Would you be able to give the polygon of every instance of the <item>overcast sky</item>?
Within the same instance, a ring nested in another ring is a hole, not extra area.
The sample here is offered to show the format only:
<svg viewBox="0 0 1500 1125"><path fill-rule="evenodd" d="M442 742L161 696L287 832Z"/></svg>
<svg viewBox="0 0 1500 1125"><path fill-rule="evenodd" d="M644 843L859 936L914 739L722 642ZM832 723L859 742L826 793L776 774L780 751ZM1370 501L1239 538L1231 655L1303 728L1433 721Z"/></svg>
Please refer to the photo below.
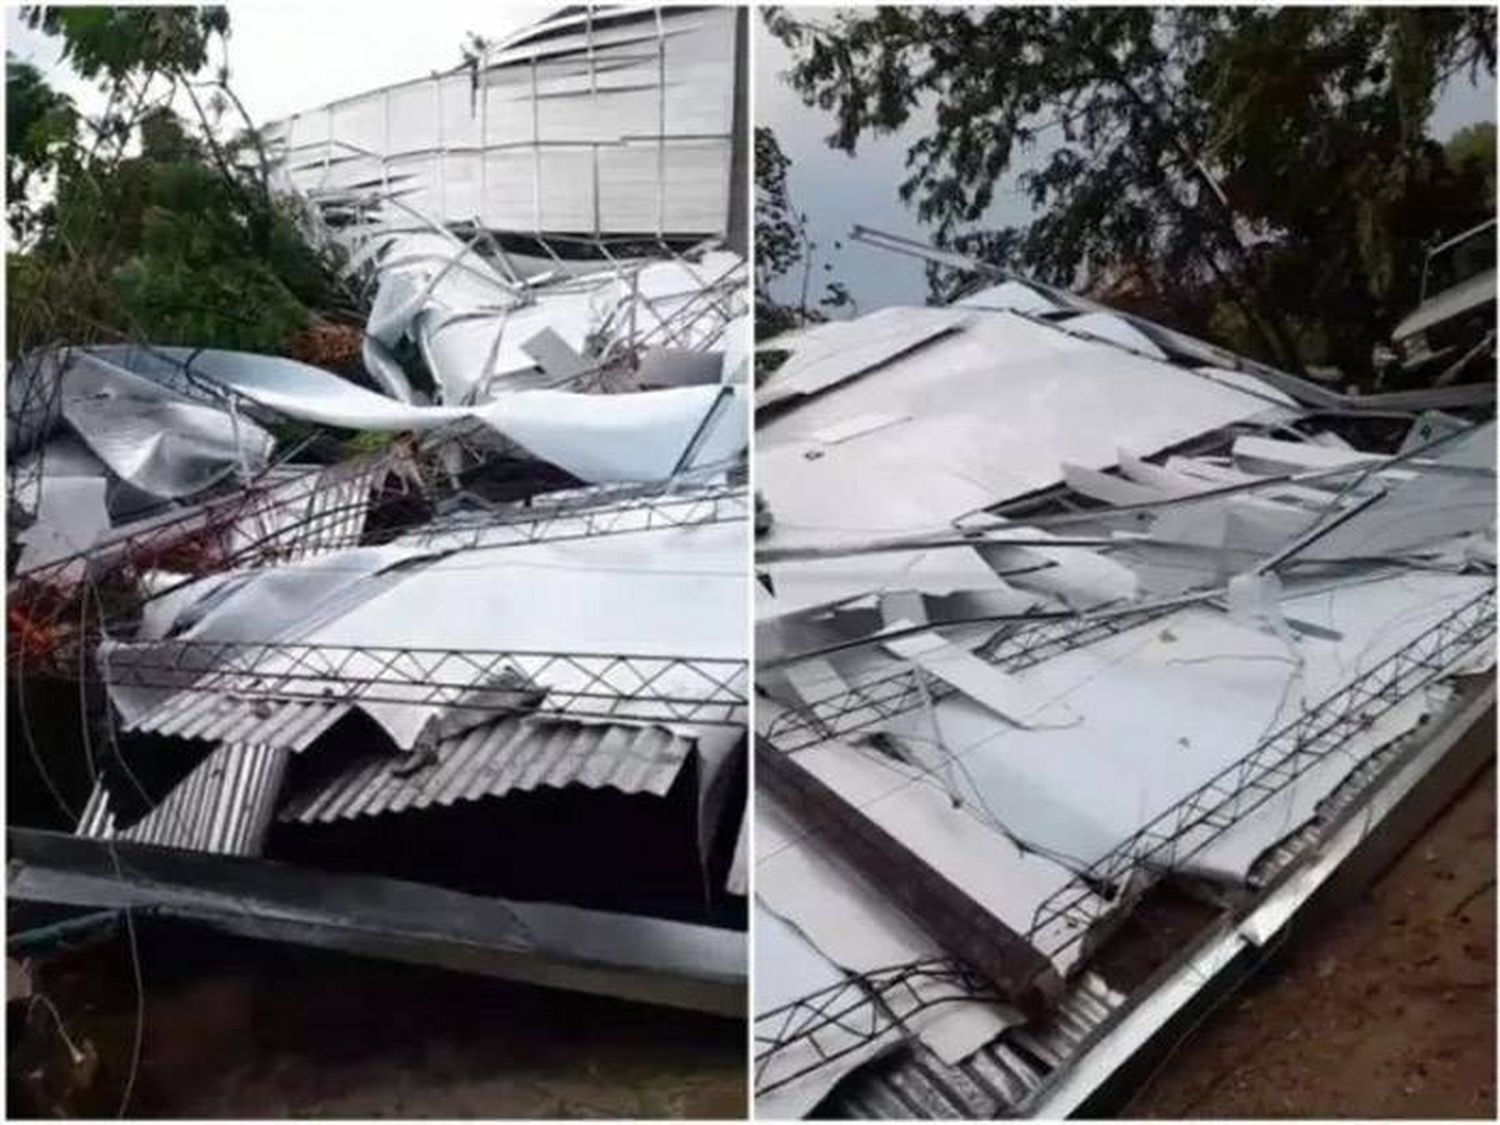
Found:
<svg viewBox="0 0 1500 1125"><path fill-rule="evenodd" d="M825 111L806 107L779 76L790 67L790 53L755 19L755 120L774 129L782 150L793 162L788 178L791 197L797 209L807 213L813 239L821 243L816 274L844 282L862 313L893 304L923 304L927 289L921 262L845 241L843 250L833 251L833 241L843 241L855 223L927 241L929 237L897 196L897 187L906 175L904 160L909 142L931 126L931 114L916 114L901 135L859 141L857 159L828 147L823 140L834 128L833 117ZM1495 121L1496 85L1488 76L1476 86L1460 75L1442 91L1429 132L1444 141L1459 127L1477 121ZM1050 151L1041 142L1031 152L1018 155L1011 172L997 187L996 199L986 216L988 226L1023 224L1030 215L1029 202L1014 189L1015 174L1039 164ZM782 299L795 300L800 276L783 280L775 289ZM820 266L826 258L832 261L834 271L826 274ZM814 278L812 293L821 292L823 282Z"/></svg>
<svg viewBox="0 0 1500 1125"><path fill-rule="evenodd" d="M252 117L262 123L366 90L450 69L461 61L460 49L470 31L494 39L535 21L560 5L437 0L396 3L377 3L336 0L258 2L230 3L231 33L228 47L232 86ZM100 95L65 67L58 68L59 40L27 29L13 6L6 13L7 49L51 74L53 85L72 95L85 111L96 110L104 104Z"/></svg>
<svg viewBox="0 0 1500 1125"><path fill-rule="evenodd" d="M460 48L470 31L495 39L537 20L558 5L424 0L420 3L374 3L340 0L249 2L231 4L230 60L233 86L254 119L264 122L369 89L451 68L460 61ZM916 114L903 136L861 141L857 160L827 147L822 140L833 128L829 114L806 107L779 78L790 62L785 48L753 17L756 121L773 126L784 151L794 160L789 182L796 206L808 213L813 233L836 268L831 275L846 283L863 311L894 303L922 303L926 292L921 263L857 245L834 251L831 243L844 239L854 222L920 238L924 232L897 197L908 142L931 124L928 115ZM53 84L73 96L85 111L98 111L103 97L58 63L58 41L25 28L14 6L6 12L7 48L50 73ZM1488 79L1475 86L1460 77L1443 92L1431 128L1442 139L1462 124L1495 118L1495 83ZM1041 162L1048 150L1040 147L1019 157L1007 184L1002 182L986 219L991 226L1025 222L1030 207L1014 188L1014 174Z"/></svg>

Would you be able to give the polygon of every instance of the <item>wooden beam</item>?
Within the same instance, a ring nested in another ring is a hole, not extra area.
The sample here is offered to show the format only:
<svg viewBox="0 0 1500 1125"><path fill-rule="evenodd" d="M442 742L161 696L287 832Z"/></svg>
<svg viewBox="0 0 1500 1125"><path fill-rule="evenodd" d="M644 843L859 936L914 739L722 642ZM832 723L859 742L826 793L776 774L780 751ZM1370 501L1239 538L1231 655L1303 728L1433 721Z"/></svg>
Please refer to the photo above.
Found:
<svg viewBox="0 0 1500 1125"><path fill-rule="evenodd" d="M945 952L976 971L1006 1000L1034 1019L1048 1011L1062 994L1063 980L1051 962L1028 941L802 765L793 754L777 750L762 737L756 737L756 785L777 800L807 828L897 906Z"/></svg>

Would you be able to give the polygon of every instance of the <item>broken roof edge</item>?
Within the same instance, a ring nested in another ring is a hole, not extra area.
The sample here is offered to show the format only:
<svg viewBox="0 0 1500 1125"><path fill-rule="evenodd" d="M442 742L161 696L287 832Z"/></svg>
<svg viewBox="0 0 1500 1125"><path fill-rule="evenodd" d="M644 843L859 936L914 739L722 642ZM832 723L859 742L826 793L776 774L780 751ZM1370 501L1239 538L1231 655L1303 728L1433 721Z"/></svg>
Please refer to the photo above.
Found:
<svg viewBox="0 0 1500 1125"><path fill-rule="evenodd" d="M948 1067L909 1037L897 1057L865 1064L845 1078L818 1105L813 1116L910 1119L1016 1117L1039 1119L1107 1116L1127 1100L1136 1066L1150 1064L1181 1035L1203 1003L1231 993L1293 926L1358 890L1373 872L1381 870L1494 755L1494 671L1475 676L1362 789L1302 853L1230 915L1212 923L1138 989L1101 1008L1097 997L1063 1021L1081 1023L1082 1034L1041 1035L1027 1024L1005 1033L964 1063ZM1070 987L1069 995L1088 990L1086 973Z"/></svg>
<svg viewBox="0 0 1500 1125"><path fill-rule="evenodd" d="M1096 1112L1107 1083L1128 1060L1173 1026L1172 1019L1207 992L1233 989L1240 965L1248 972L1305 915L1354 891L1398 854L1416 832L1441 810L1495 753L1494 720L1496 685L1493 671L1480 677L1480 686L1456 698L1425 728L1429 733L1398 758L1361 799L1343 811L1315 853L1285 870L1253 899L1250 905L1166 966L1145 996L1126 1004L1113 1026L1061 1071L1062 1079L1043 1088L1019 1110L1025 1116L1050 1119Z"/></svg>
<svg viewBox="0 0 1500 1125"><path fill-rule="evenodd" d="M7 896L19 900L141 911L203 923L249 937L322 947L733 1017L743 1016L746 1005L746 943L744 931L544 903L484 898L419 883L382 877L328 873L271 861L80 838L63 833L11 827L6 835L10 867Z"/></svg>
<svg viewBox="0 0 1500 1125"><path fill-rule="evenodd" d="M994 281L1016 283L1075 313L1105 313L1118 317L1169 353L1193 353L1196 363L1209 363L1255 377L1306 406L1358 414L1372 411L1436 409L1481 406L1496 402L1495 381L1365 395L1344 393L1153 321L950 250L944 250L856 223L848 237L874 247L964 270ZM1131 350L1118 341L1097 335L1099 342ZM1019 315L1036 316L1011 309Z"/></svg>
<svg viewBox="0 0 1500 1125"><path fill-rule="evenodd" d="M269 133L283 127L297 119L356 103L372 95L393 92L427 84L435 78L441 79L475 71L477 59L475 64L464 62L439 70L363 90L295 111L265 123L264 130ZM498 54L524 46L531 39L543 33L554 34L560 30L559 21L580 23L591 13L592 5L562 6L517 29L486 49L486 54ZM660 4L628 3L609 6L603 10L610 17L636 17L655 14ZM530 55L512 59L501 58L483 65L481 70L530 62ZM691 12L714 9L713 5L673 6L668 11Z"/></svg>

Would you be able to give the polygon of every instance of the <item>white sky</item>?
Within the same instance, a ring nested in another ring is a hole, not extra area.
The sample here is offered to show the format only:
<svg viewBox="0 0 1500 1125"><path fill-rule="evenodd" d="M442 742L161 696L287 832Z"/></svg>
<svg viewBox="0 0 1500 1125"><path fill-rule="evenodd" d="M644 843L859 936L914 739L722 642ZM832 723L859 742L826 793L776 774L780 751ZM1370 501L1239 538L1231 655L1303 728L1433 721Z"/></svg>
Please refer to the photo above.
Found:
<svg viewBox="0 0 1500 1125"><path fill-rule="evenodd" d="M453 68L460 62L460 48L471 31L493 40L533 22L561 5L438 0L415 2L335 0L248 2L229 4L231 28L229 48L232 87L257 125L366 90ZM65 68L58 70L59 40L25 28L16 8L9 7L5 25L7 49L48 73L51 84L72 96L85 112L97 111L104 102L96 90Z"/></svg>

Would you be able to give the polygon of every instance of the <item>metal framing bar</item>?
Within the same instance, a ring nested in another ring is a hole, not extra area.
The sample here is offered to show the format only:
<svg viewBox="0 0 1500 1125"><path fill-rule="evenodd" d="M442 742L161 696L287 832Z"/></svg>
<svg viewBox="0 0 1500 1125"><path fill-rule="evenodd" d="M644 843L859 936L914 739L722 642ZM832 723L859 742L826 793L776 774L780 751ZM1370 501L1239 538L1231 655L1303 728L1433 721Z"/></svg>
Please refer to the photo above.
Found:
<svg viewBox="0 0 1500 1125"><path fill-rule="evenodd" d="M759 1097L818 1069L858 1051L895 1028L910 1036L909 1019L938 1005L953 1003L1003 1003L982 978L956 960L932 959L905 963L848 977L843 981L757 1015L755 1022L755 1092ZM809 1045L816 1058L800 1068L765 1080L776 1059L795 1045ZM851 1038L833 1049L824 1046L818 1037L831 1031ZM941 989L953 989L951 995L933 994Z"/></svg>
<svg viewBox="0 0 1500 1125"><path fill-rule="evenodd" d="M1061 919L1087 885L1113 872L1116 879L1146 862L1161 863L1163 850L1189 842L1191 851L1171 857L1178 863L1206 845L1214 836L1264 803L1272 794L1338 749L1351 736L1405 698L1443 676L1459 660L1494 637L1495 595L1493 588L1467 602L1404 648L1259 744L1246 757L1118 847L1097 865L1100 873L1083 875L1037 912L1043 922ZM893 1013L890 998L908 991L920 1000L912 982L930 978L970 993L951 997L952 1002L994 1002L979 976L946 960L911 962L862 974L756 1016L756 1093L762 1095L822 1066L859 1051L896 1027L910 1040L915 1037ZM1475 709L1493 708L1493 685L1438 732L1437 752L1446 752L1453 738L1469 728ZM776 1057L794 1047L809 1045L817 1058L795 1072L762 1083ZM1229 937L1236 949L1242 946L1238 933L1256 930L1256 919L1281 898L1284 881L1271 886L1264 904ZM1363 783L1369 787L1409 764L1409 755L1401 755ZM814 1036L835 1028L849 1038L827 1051ZM1325 829L1346 836L1354 820L1347 810ZM1190 963L1179 973L1196 989L1205 979ZM1064 1079L1073 1081L1073 1059L1061 1059ZM1344 857L1323 857L1319 867L1329 870ZM1190 826L1179 831L1161 827L1181 822ZM1420 754L1432 756L1425 742ZM1154 1003L1153 993L1139 1007ZM1135 1019L1134 1007L1124 1013ZM1012 1106L1023 1111L1035 1106Z"/></svg>

